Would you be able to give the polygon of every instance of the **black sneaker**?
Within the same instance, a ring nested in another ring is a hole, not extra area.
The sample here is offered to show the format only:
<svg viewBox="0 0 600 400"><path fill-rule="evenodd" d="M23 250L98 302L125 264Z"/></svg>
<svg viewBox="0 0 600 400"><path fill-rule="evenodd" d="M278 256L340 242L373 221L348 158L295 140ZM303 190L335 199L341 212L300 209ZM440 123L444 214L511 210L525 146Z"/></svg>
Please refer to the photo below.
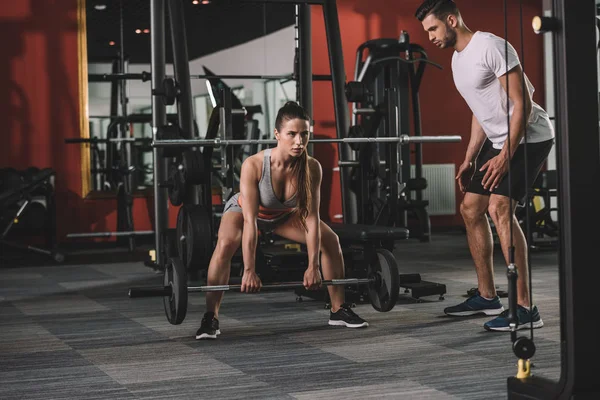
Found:
<svg viewBox="0 0 600 400"><path fill-rule="evenodd" d="M350 328L354 328L367 327L369 324L352 311L351 307L347 304L342 304L338 311L334 313L330 311L329 325L338 326L345 326Z"/></svg>
<svg viewBox="0 0 600 400"><path fill-rule="evenodd" d="M201 322L201 326L196 333L196 339L216 339L219 334L221 333L219 327L219 321L215 317L213 311L205 313Z"/></svg>

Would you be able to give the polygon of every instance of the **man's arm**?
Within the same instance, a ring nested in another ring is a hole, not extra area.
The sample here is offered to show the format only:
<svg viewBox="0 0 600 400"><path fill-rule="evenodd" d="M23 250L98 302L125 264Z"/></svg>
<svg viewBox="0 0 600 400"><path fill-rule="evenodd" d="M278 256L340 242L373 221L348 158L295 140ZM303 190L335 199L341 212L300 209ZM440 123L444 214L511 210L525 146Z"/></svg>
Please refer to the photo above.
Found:
<svg viewBox="0 0 600 400"><path fill-rule="evenodd" d="M242 236L242 252L244 267L244 271L250 271L255 272L255 257L258 231L257 224L257 220L259 201L258 183L259 179L258 174L258 168L256 168L256 157L251 157L244 161L241 168L240 181L240 194L242 198L242 209L244 221Z"/></svg>
<svg viewBox="0 0 600 400"><path fill-rule="evenodd" d="M510 161L514 155L519 144L524 135L525 127L531 113L532 105L529 90L525 95L523 91L523 76L521 67L518 65L511 69L508 73L499 77L501 83L514 105L513 113L510 122L509 128L510 146L507 139L499 155L489 160L481 169L486 171L482 180L482 184L485 189L494 190L499 184L504 175L508 172L508 166Z"/></svg>
<svg viewBox="0 0 600 400"><path fill-rule="evenodd" d="M502 86L514 105L513 113L510 119L509 133L510 137L510 149L507 141L504 146L500 155L511 160L525 132L525 127L532 110L532 101L529 92L526 87L526 93L523 92L523 73L520 65L517 65L506 74L499 77Z"/></svg>
<svg viewBox="0 0 600 400"><path fill-rule="evenodd" d="M472 163L474 162L486 138L485 132L475 116L474 114L472 118L470 138L469 142L465 156L465 162Z"/></svg>
<svg viewBox="0 0 600 400"><path fill-rule="evenodd" d="M307 229L306 236L306 242L308 254L309 268L318 269L320 264L319 261L321 236L320 225L320 215L319 211L320 205L320 190L322 178L322 169L320 164L316 159L312 158L309 161L309 171L312 182L311 192L312 196L311 208L306 220Z"/></svg>

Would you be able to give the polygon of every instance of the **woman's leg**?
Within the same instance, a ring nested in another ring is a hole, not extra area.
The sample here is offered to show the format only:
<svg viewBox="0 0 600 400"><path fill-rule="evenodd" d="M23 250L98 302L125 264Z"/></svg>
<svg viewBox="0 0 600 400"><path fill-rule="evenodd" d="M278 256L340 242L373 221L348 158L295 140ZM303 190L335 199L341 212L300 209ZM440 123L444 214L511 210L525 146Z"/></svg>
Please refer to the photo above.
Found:
<svg viewBox="0 0 600 400"><path fill-rule="evenodd" d="M223 214L220 224L217 243L215 248L208 268L207 277L207 285L224 285L229 282L231 263L232 258L239 247L241 243L243 224L243 214L240 212L231 211ZM216 319L219 309L223 296L223 292L206 292L206 312L214 312Z"/></svg>
<svg viewBox="0 0 600 400"><path fill-rule="evenodd" d="M320 256L323 279L327 280L344 278L345 270L343 256L338 237L329 226L320 220L321 240L320 246L321 254ZM289 240L296 242L306 244L306 239L305 232L297 219L293 217L281 225L274 229L274 233ZM345 295L344 286L339 285L337 286L329 285L328 289L331 301L331 311L336 313L345 300Z"/></svg>

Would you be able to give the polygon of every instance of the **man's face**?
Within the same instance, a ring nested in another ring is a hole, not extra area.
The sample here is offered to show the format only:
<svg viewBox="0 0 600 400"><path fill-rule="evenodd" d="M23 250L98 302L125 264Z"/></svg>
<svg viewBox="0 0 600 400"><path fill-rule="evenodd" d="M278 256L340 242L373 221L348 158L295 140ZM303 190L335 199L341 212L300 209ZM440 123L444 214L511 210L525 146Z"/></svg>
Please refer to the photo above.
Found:
<svg viewBox="0 0 600 400"><path fill-rule="evenodd" d="M453 28L448 20L453 17L449 16L446 22L439 19L432 14L429 14L423 19L422 23L424 30L429 34L429 39L433 44L442 49L449 47L453 47L456 43L456 31L454 27Z"/></svg>

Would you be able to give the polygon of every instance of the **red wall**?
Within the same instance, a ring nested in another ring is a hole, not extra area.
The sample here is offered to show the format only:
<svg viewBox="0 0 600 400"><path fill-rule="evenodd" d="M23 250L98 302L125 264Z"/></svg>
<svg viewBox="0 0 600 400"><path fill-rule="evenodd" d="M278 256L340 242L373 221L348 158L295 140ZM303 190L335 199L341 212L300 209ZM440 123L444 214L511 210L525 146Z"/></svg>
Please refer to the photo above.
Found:
<svg viewBox="0 0 600 400"><path fill-rule="evenodd" d="M338 9L347 80L351 80L354 75L354 65L358 46L367 40L384 37L397 38L402 30L409 32L411 42L419 44L424 47L430 60L442 65L443 71L431 66L426 69L420 91L423 135L460 135L464 138L461 143L423 145L423 163L454 163L458 165L462 162L469 138L471 113L453 83L450 64L453 49L441 50L430 44L421 24L413 15L421 0L376 0L372 1L352 0L338 0ZM543 46L542 37L533 33L530 22L535 15L539 15L542 9L542 0L523 0L524 53L521 48L519 22L519 1L510 0L508 14L508 39L518 52L524 64L526 72L535 88L534 100L544 106ZM489 31L505 38L504 11L504 0L463 0L458 3L466 25L473 31ZM333 102L330 83L317 82L314 87L314 105L315 133L335 137ZM338 172L332 172L337 156L332 157L331 152L337 152L336 148L315 146L315 155L322 163L326 182L332 181L331 202L322 208L323 217L333 219L334 215L341 214L341 202ZM330 69L322 9L313 6L312 20L313 34L313 70L315 74L328 74ZM463 194L456 190L457 215L453 217L446 216L432 217L432 226L455 226L463 223L457 209Z"/></svg>
<svg viewBox="0 0 600 400"><path fill-rule="evenodd" d="M1 128L0 167L26 168L31 165L54 168L57 173L58 227L60 241L69 232L109 231L116 229L116 202L112 200L91 200L81 198L81 154L79 145L65 145L64 138L79 137L79 101L77 35L77 0L44 0L14 1L2 0L0 7L0 35L4 38L0 63L0 124ZM424 148L424 163L460 163L468 140L470 113L453 86L450 70L451 51L441 51L428 44L421 25L413 16L419 1L378 0L374 1L338 0L338 6L347 77L352 77L356 47L366 40L382 37L397 37L401 29L408 31L412 41L424 46L430 58L444 66L443 71L428 67L421 90L423 134L461 134L466 139L460 144L431 144ZM542 38L532 33L529 20L541 10L541 0L524 0L526 70L536 89L535 100L544 105ZM461 5L466 24L473 30L488 30L504 37L503 0L482 1L462 0ZM330 83L316 82L314 88L315 132L335 137L333 105ZM314 149L324 168L324 193L331 191L332 200L324 205L323 217L331 219L341 212L338 175L332 175L334 146L322 146ZM313 6L313 69L316 74L329 74L326 38L321 10ZM153 203L143 198L135 198L135 229L142 230L152 229ZM517 0L510 11L509 38L522 56L519 40ZM432 223L439 225L456 225L462 222L458 216L450 218L433 218ZM171 226L174 226L176 209L170 211Z"/></svg>
<svg viewBox="0 0 600 400"><path fill-rule="evenodd" d="M81 152L79 145L65 144L64 138L80 137L79 85L78 81L77 0L42 0L16 1L2 0L0 4L0 35L3 39L0 67L0 125L1 129L0 166L24 169L30 166L55 169L59 241L72 232L108 231L116 229L116 201L82 199ZM135 228L141 230L151 229L150 220L153 205L142 198L136 198L134 204L135 214Z"/></svg>

